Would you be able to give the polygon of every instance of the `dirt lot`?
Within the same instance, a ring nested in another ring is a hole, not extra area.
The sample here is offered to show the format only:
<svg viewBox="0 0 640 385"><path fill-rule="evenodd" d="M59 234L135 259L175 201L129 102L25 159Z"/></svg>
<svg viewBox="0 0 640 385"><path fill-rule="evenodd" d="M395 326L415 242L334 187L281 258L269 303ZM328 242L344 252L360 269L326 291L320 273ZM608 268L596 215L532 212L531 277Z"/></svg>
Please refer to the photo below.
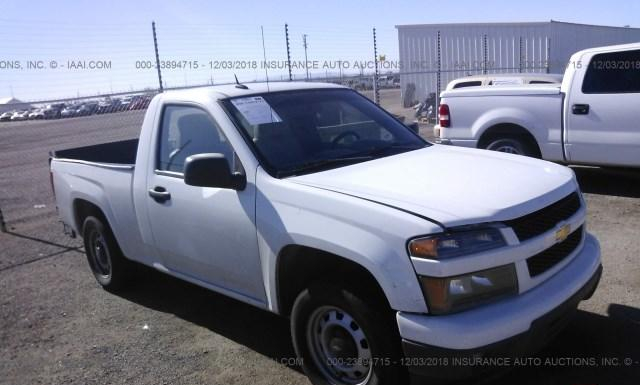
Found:
<svg viewBox="0 0 640 385"><path fill-rule="evenodd" d="M147 269L135 287L117 296L102 290L91 276L79 241L64 236L55 214L55 208L48 181L47 154L48 150L136 137L142 112L123 113L53 121L0 123L0 203L9 232L0 234L0 384L308 384L296 366L290 341L287 320ZM588 228L601 240L604 275L598 291L590 301L584 302L568 327L548 348L536 357L554 357L557 362L514 369L493 383L548 384L637 384L640 377L640 272L640 172L574 167L588 203ZM568 363L557 358L594 357L596 365ZM398 112L399 104L388 106L391 111Z"/></svg>

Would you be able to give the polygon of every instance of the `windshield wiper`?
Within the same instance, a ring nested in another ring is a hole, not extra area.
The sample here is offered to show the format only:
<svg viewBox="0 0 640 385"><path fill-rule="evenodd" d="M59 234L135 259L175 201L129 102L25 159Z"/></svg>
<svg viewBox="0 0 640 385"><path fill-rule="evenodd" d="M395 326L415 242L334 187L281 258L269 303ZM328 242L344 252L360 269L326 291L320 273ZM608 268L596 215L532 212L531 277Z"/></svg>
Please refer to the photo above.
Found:
<svg viewBox="0 0 640 385"><path fill-rule="evenodd" d="M408 142L400 143L391 143L391 144L370 149L350 155L355 156L369 156L373 157L384 154L390 150L407 149L412 149L410 150L421 148L414 143Z"/></svg>
<svg viewBox="0 0 640 385"><path fill-rule="evenodd" d="M298 166L290 170L279 171L276 176L280 178L288 176L299 175L305 173L316 171L319 171L330 168L334 166L350 164L374 159L373 156L357 156L322 159L308 162Z"/></svg>

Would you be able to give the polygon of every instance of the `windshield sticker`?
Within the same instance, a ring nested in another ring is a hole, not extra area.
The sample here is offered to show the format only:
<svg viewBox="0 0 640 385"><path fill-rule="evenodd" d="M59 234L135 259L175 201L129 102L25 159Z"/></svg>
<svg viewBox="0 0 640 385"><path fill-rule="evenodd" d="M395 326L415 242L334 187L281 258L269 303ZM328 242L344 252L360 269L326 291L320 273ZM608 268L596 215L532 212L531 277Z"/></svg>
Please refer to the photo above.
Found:
<svg viewBox="0 0 640 385"><path fill-rule="evenodd" d="M278 114L274 111L264 98L260 96L255 96L253 97L249 97L234 99L231 100L232 104L236 107L248 122L252 125L256 125L280 122L282 121Z"/></svg>

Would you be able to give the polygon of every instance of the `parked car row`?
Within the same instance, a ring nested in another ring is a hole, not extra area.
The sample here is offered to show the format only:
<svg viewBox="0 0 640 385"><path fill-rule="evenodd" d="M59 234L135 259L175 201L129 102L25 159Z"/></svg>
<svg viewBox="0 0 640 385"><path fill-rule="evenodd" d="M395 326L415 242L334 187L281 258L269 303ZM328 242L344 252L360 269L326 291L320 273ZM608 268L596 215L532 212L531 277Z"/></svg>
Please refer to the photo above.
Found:
<svg viewBox="0 0 640 385"><path fill-rule="evenodd" d="M89 101L80 103L76 102L70 103L54 103L41 107L36 107L25 110L17 110L4 112L0 116L0 121L18 121L44 119L52 119L67 118L125 111L146 109L153 95L149 94L142 95L128 96L121 98L105 98L99 101Z"/></svg>
<svg viewBox="0 0 640 385"><path fill-rule="evenodd" d="M24 110L22 111L14 111L6 112L1 115L0 116L0 121L20 121L29 119L30 110Z"/></svg>

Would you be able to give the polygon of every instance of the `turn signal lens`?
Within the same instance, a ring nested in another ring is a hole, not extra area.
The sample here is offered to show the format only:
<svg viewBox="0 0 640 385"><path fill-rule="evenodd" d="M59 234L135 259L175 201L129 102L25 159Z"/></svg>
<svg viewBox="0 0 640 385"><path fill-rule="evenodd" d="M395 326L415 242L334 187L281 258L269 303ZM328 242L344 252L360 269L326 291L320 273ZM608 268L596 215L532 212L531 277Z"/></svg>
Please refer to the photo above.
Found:
<svg viewBox="0 0 640 385"><path fill-rule="evenodd" d="M409 249L410 255L417 256L432 257L434 258L438 256L437 251L438 239L434 238L424 238L420 239L417 239L409 243Z"/></svg>
<svg viewBox="0 0 640 385"><path fill-rule="evenodd" d="M462 231L458 231L446 234L442 234L411 240L408 245L409 252L410 256L431 259L444 259L463 255L467 255L505 246L506 243L499 229L490 227L485 229Z"/></svg>

